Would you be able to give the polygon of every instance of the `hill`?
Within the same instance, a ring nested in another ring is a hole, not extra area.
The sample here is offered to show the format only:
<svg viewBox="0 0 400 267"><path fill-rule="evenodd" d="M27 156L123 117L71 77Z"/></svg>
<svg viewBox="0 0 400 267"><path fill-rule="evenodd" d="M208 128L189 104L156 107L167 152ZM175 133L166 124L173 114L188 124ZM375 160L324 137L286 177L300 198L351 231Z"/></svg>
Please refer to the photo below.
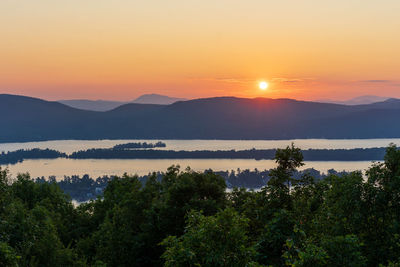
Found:
<svg viewBox="0 0 400 267"><path fill-rule="evenodd" d="M0 142L19 141L27 141L71 138L73 139L82 138L78 129L83 129L88 128L90 123L96 124L99 118L100 113L76 109L57 102L44 101L40 99L23 96L1 94L0 97L0 119L1 123ZM90 131L85 134L90 139Z"/></svg>
<svg viewBox="0 0 400 267"><path fill-rule="evenodd" d="M132 103L145 104L150 104L169 105L179 101L184 101L188 100L184 98L179 98L171 97L163 95L155 94L145 94L132 101Z"/></svg>
<svg viewBox="0 0 400 267"><path fill-rule="evenodd" d="M391 138L400 137L400 100L392 99L377 103L353 106L282 99L257 98L251 99L228 97L209 98L177 102L170 105L126 104L107 112L88 111L72 108L57 102L51 102L23 96L0 95L0 117L2 124L0 135L0 142L27 141L65 139L127 139L134 138L157 139L279 139L306 138Z"/></svg>
<svg viewBox="0 0 400 267"><path fill-rule="evenodd" d="M133 103L138 104L147 104L168 105L174 103L178 101L184 101L187 99L181 98L176 98L163 95L155 94L145 94L130 102L117 101L97 100L76 99L70 100L59 100L58 102L74 108L85 110L98 111L109 111L121 106L125 104Z"/></svg>
<svg viewBox="0 0 400 267"><path fill-rule="evenodd" d="M370 104L378 102L381 102L386 100L390 98L388 97L384 97L372 95L365 95L353 98L352 98L348 100L342 101L326 99L322 100L318 100L317 102L328 103L338 104L349 105L357 105Z"/></svg>
<svg viewBox="0 0 400 267"><path fill-rule="evenodd" d="M57 101L68 106L79 109L97 111L108 111L116 108L127 103L127 102L116 101L96 100L76 99L78 100L61 100Z"/></svg>

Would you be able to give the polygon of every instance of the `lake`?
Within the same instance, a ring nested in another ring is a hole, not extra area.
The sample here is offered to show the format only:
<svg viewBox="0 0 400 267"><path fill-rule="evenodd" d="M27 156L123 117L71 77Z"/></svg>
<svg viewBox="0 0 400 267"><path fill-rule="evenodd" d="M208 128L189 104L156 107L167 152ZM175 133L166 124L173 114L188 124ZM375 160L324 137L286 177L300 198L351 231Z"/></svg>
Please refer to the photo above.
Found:
<svg viewBox="0 0 400 267"><path fill-rule="evenodd" d="M233 159L167 159L163 160L157 159L150 160L128 159L68 159L61 158L57 159L26 160L21 163L7 166L13 176L22 172L29 172L32 177L47 176L53 175L60 179L65 175L81 175L88 174L94 177L105 175L122 175L123 173L143 175L155 171L164 171L173 164L178 164L183 168L190 166L193 170L200 171L211 168L216 171L242 169L256 169L263 170L275 167L275 162L271 160ZM159 149L178 150L228 150L232 149L239 150L255 148L260 149L282 148L294 142L295 145L303 149L316 148L326 149L386 147L390 142L400 145L400 139L363 139L341 140L311 139L283 140L168 140L97 140L93 141L81 140L67 140L20 143L0 143L0 151L14 151L19 149L46 148L58 150L69 154L75 151L93 148L109 148L117 144L132 142L145 142L152 143L159 141L166 143L167 147ZM347 170L345 171L364 170L371 165L371 161L308 161L303 168L314 168L323 172L332 168L338 171Z"/></svg>
<svg viewBox="0 0 400 267"><path fill-rule="evenodd" d="M276 166L273 160L230 159L196 159L164 160L156 159L152 160L130 159L70 159L61 158L57 159L26 160L21 163L7 166L13 176L18 173L30 172L31 177L39 177L43 176L47 177L53 175L60 179L65 175L69 176L74 175L81 175L88 174L93 177L97 177L105 175L122 175L123 173L143 175L153 171L166 171L168 167L174 164L179 164L183 169L189 166L194 170L199 171L203 171L207 169L212 169L216 171L235 170L239 167L241 170L248 169L257 169L262 170L272 168ZM336 161L308 161L301 169L312 167L323 172L333 168L338 171L347 170L345 171L364 170L370 166L372 162L366 161L348 162Z"/></svg>
<svg viewBox="0 0 400 267"><path fill-rule="evenodd" d="M254 148L257 149L264 149L283 148L289 145L293 142L296 146L302 149L307 149L311 148L318 149L341 149L362 148L385 147L390 143L400 145L400 138L398 139L304 139L282 140L165 140L161 139L153 140L138 139L132 140L63 140L35 142L13 143L0 143L0 151L14 151L20 149L26 149L37 148L46 149L44 148L54 149L68 154L80 150L84 150L94 148L110 148L117 144L133 142L142 142L153 143L159 141L166 143L167 147L156 149L177 150L185 150L189 151L198 150L232 150L230 149L241 150Z"/></svg>

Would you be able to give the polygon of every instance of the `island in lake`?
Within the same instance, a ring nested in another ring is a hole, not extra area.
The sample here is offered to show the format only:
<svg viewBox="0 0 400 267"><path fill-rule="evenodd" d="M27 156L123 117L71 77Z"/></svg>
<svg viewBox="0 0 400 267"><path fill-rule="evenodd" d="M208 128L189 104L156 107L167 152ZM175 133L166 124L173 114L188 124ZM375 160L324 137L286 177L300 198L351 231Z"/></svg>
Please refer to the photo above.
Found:
<svg viewBox="0 0 400 267"><path fill-rule="evenodd" d="M34 149L11 151L6 153L2 152L0 155L0 164L15 164L26 159L52 159L59 158L82 159L242 159L269 160L273 159L277 149L259 149L237 150L205 150L187 151L183 150L182 151L153 149L156 148L165 148L166 144L162 142L150 143L129 143L116 145L111 148L98 148L76 151L68 155L59 151L50 149ZM305 161L378 161L384 159L386 148L381 147L379 148L365 148L343 149L313 149L301 150Z"/></svg>

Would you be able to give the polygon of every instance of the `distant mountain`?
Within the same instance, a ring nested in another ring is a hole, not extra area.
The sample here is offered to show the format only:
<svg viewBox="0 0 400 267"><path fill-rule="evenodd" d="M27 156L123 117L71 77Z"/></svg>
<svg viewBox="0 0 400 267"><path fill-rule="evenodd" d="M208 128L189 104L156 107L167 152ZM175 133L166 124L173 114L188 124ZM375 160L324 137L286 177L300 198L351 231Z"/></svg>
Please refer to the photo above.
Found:
<svg viewBox="0 0 400 267"><path fill-rule="evenodd" d="M127 102L112 101L100 100L87 100L81 99L83 100L59 100L60 103L79 109L97 111L106 111L114 109L118 107L127 103Z"/></svg>
<svg viewBox="0 0 400 267"><path fill-rule="evenodd" d="M183 101L188 100L183 98L175 98L163 95L155 94L145 94L130 102L115 101L97 100L87 100L83 99L73 100L59 100L58 102L74 108L85 110L98 111L109 111L125 104L133 103L140 104L149 104L168 105L174 103L178 101Z"/></svg>
<svg viewBox="0 0 400 267"><path fill-rule="evenodd" d="M390 98L389 97L385 97L370 95L363 95L365 96L361 96L350 99L345 101L325 100L319 100L316 102L329 103L337 104L350 105L357 105L370 104L378 102L381 102L386 100Z"/></svg>
<svg viewBox="0 0 400 267"><path fill-rule="evenodd" d="M182 98L176 98L163 95L155 94L145 94L132 101L132 103L145 104L150 104L169 105L179 101L185 101L188 99Z"/></svg>
<svg viewBox="0 0 400 267"><path fill-rule="evenodd" d="M250 99L230 97L207 98L176 102L170 105L138 104L130 103L105 112L90 111L72 108L57 102L51 102L28 97L11 95L0 95L0 142L7 142L70 139L132 139L136 138L151 139L280 139L307 138L400 138L400 99L391 99L381 102L363 105L345 105L300 101L289 99L276 99L260 98Z"/></svg>

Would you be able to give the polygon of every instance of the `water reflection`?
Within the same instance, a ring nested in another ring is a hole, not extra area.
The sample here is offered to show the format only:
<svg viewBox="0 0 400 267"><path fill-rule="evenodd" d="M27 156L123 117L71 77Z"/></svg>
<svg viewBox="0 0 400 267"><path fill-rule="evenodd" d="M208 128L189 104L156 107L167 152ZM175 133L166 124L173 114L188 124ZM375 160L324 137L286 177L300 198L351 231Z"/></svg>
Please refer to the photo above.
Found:
<svg viewBox="0 0 400 267"><path fill-rule="evenodd" d="M114 159L110 160L104 159L70 159L58 158L60 159L42 160L26 160L21 163L7 166L14 177L18 173L30 172L31 177L47 177L53 175L60 179L65 175L69 176L74 175L81 175L88 174L93 177L108 175L121 175L126 172L132 174L144 175L154 171L165 171L170 166L174 164L178 164L183 168L189 166L194 170L199 171L203 171L207 169L212 169L216 171L236 170L239 168L243 170L248 169L254 170L256 168L260 170L269 169L275 167L275 162L271 160L234 159L160 159L149 160L131 159ZM338 171L347 170L345 171L364 170L371 165L370 161L345 162L341 161L309 161L301 168L314 168L322 172L327 172L328 169L334 169Z"/></svg>

